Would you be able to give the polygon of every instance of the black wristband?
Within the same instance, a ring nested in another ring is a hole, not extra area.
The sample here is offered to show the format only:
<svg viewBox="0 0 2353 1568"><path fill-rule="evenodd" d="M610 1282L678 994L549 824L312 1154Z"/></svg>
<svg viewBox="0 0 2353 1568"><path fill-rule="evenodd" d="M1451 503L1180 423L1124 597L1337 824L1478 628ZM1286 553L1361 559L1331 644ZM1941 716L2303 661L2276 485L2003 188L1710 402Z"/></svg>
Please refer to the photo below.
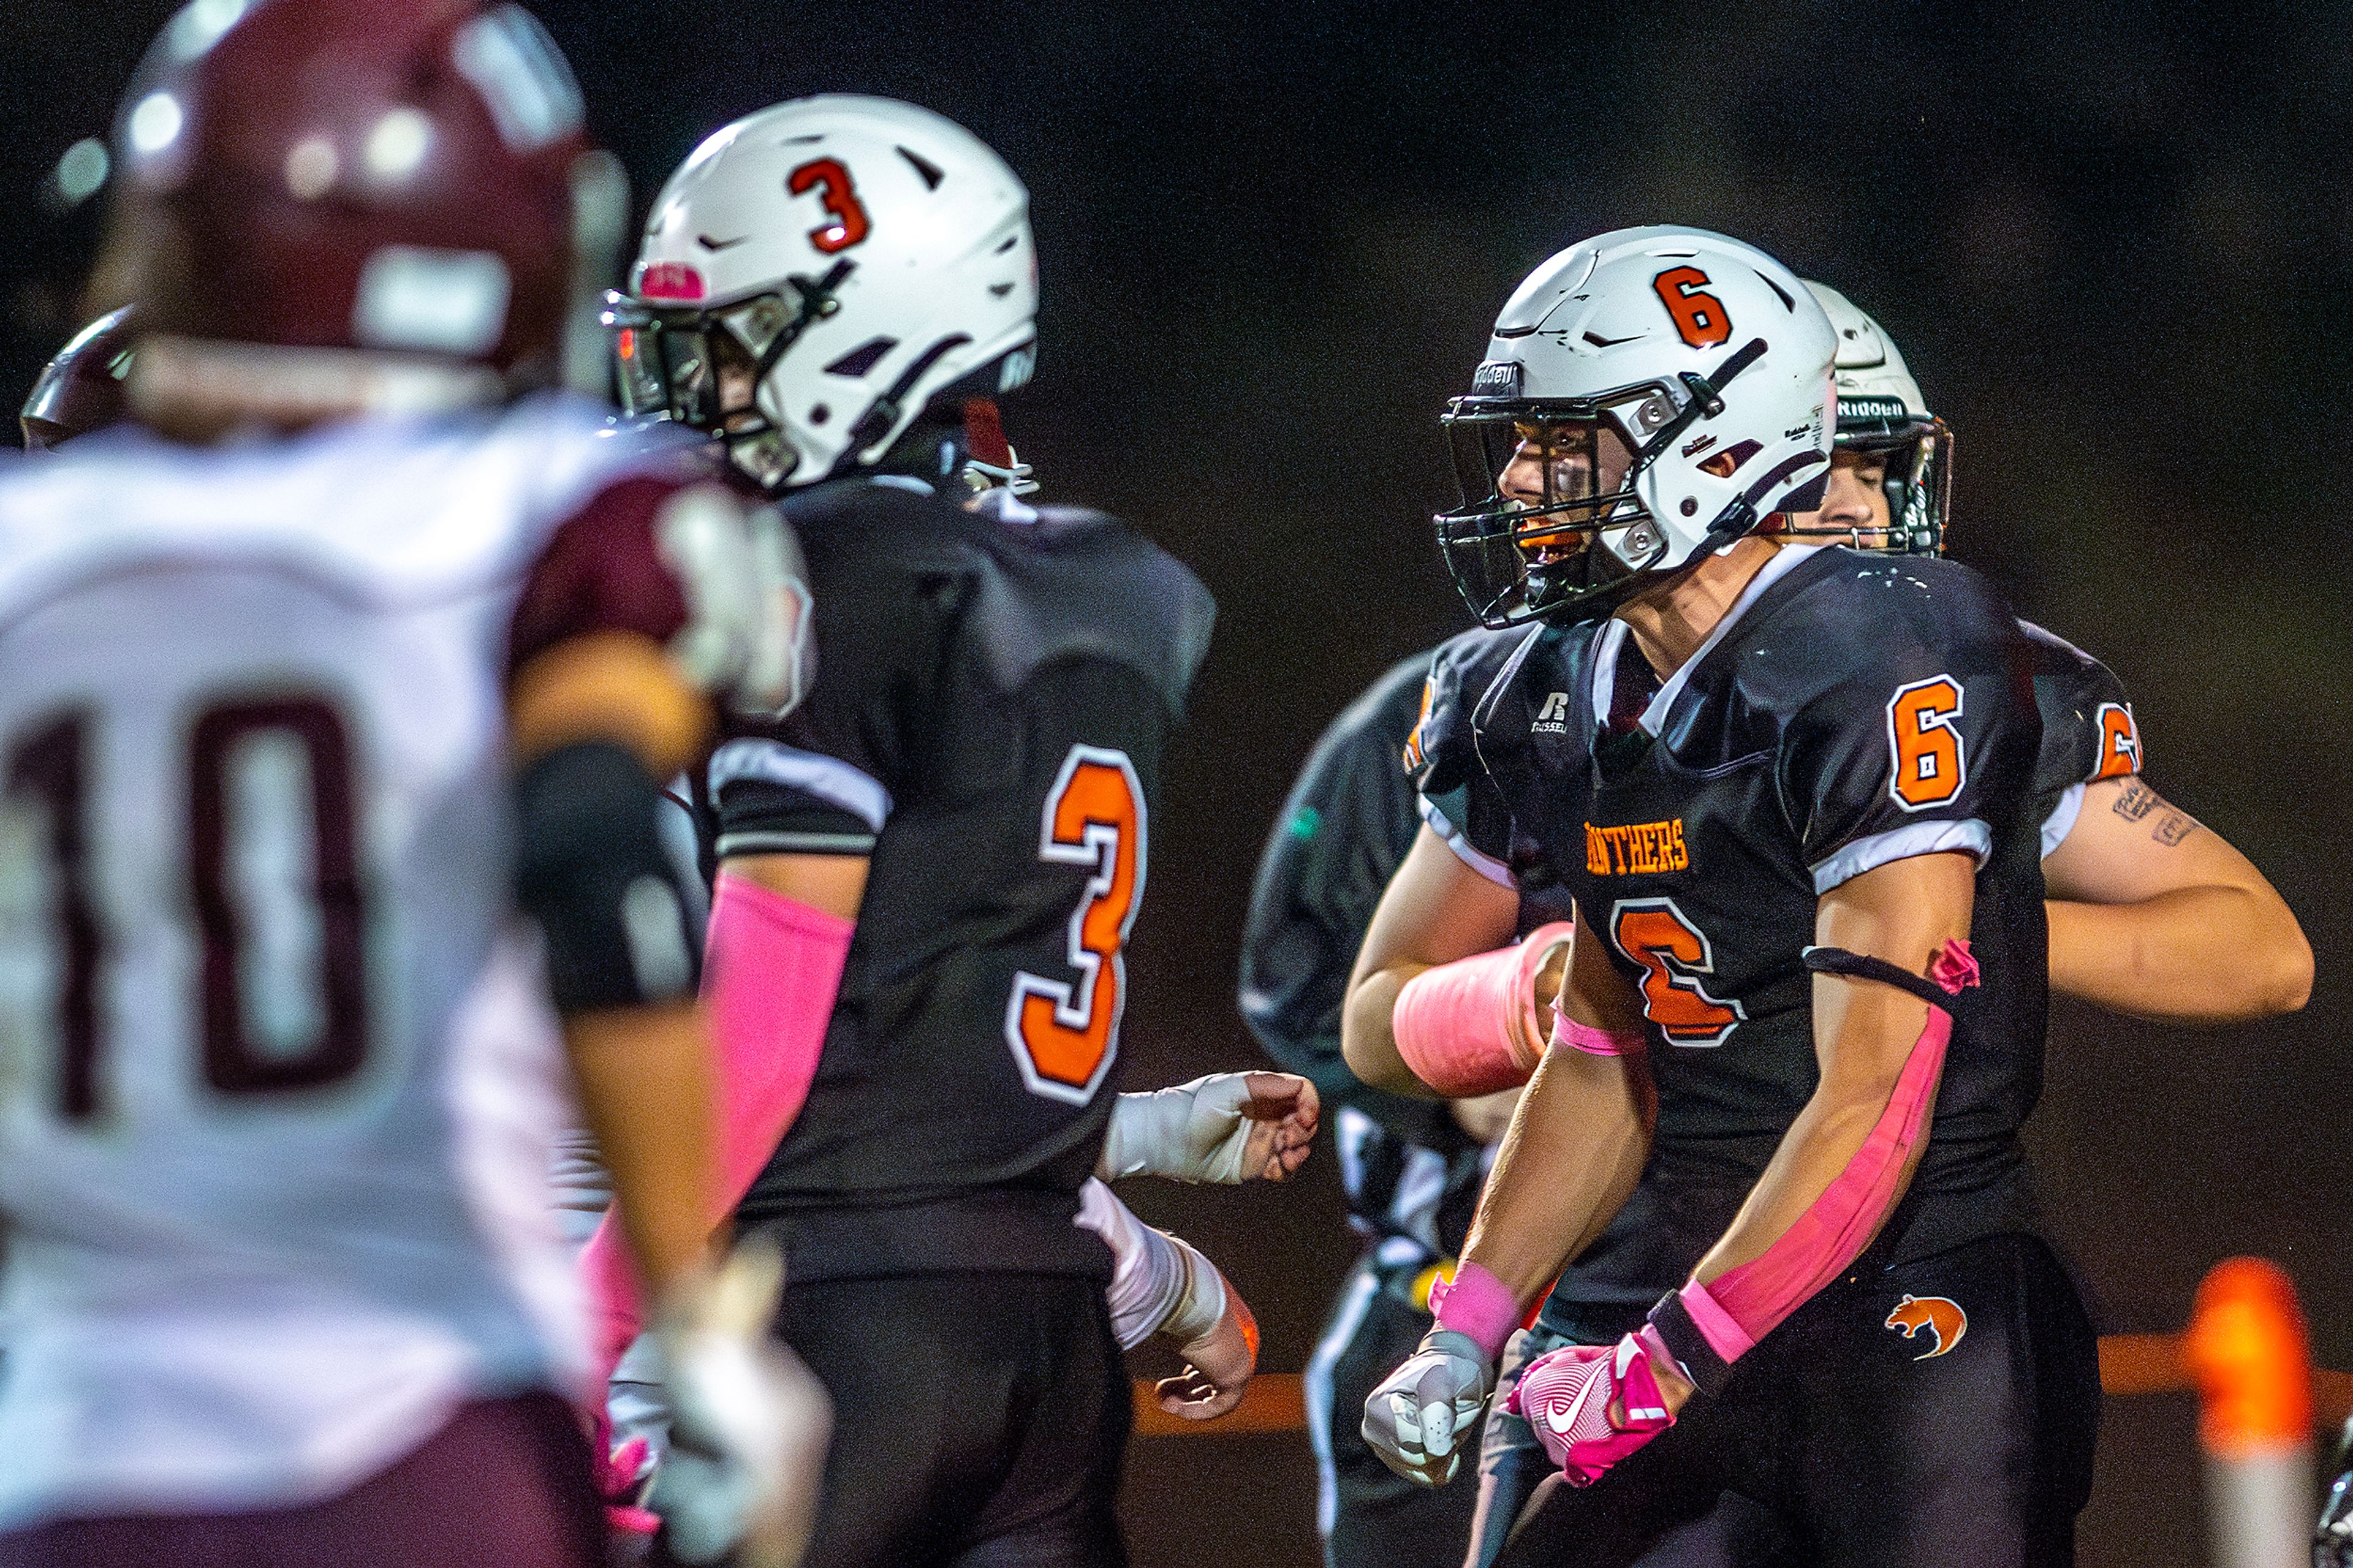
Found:
<svg viewBox="0 0 2353 1568"><path fill-rule="evenodd" d="M1809 946L1802 951L1801 961L1807 970L1875 981L1909 992L1930 1005L1951 1014L1957 996L1927 979L1881 959L1834 947Z"/></svg>
<svg viewBox="0 0 2353 1568"><path fill-rule="evenodd" d="M1732 1375L1732 1366L1715 1349L1690 1313L1679 1291L1667 1293L1649 1312L1647 1321L1701 1396L1712 1397L1721 1393Z"/></svg>

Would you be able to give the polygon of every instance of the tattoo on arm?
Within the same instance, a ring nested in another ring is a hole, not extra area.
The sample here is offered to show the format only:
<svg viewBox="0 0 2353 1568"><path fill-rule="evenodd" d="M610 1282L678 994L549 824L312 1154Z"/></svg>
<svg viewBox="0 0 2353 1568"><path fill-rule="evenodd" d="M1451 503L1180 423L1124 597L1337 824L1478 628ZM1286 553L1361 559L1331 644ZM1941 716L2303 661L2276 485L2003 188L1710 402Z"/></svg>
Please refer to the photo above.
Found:
<svg viewBox="0 0 2353 1568"><path fill-rule="evenodd" d="M2136 779L2127 784L2111 807L2114 812L2127 822L2138 822L2163 807L2163 813L2151 826L2151 837L2166 847L2178 846L2200 825L2195 819L2173 807L2156 792Z"/></svg>

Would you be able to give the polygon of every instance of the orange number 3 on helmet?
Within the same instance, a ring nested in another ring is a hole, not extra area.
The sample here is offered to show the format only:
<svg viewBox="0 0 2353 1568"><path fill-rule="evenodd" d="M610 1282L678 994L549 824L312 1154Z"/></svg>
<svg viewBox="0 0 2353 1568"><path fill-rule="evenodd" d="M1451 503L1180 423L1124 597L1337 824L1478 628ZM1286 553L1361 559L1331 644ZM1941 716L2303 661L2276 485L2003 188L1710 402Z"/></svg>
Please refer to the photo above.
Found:
<svg viewBox="0 0 2353 1568"><path fill-rule="evenodd" d="M1725 343L1731 334L1731 326L1725 307L1715 296L1700 290L1711 281L1697 267L1683 266L1662 271L1654 279L1653 287L1670 314L1683 342L1696 349Z"/></svg>
<svg viewBox="0 0 2353 1568"><path fill-rule="evenodd" d="M818 250L829 255L864 241L871 231L871 219L856 193L847 167L835 158L820 158L795 168L787 179L788 192L797 196L818 188L823 206L835 222L809 231L809 238Z"/></svg>
<svg viewBox="0 0 2353 1568"><path fill-rule="evenodd" d="M1892 795L1905 811L1917 810L1951 801L1961 790L1967 772L1964 739L1954 722L1964 710L1962 687L1950 675L1941 675L1901 687L1887 704L1887 722L1893 755Z"/></svg>
<svg viewBox="0 0 2353 1568"><path fill-rule="evenodd" d="M1082 1106L1091 1100L1115 1056L1124 989L1123 946L1140 905L1145 873L1145 808L1136 773L1124 752L1080 744L1072 747L1043 806L1039 857L1044 862L1091 868L1093 873L1069 925L1068 959L1079 976L1076 984L1018 972L1008 1005L1005 1033L1025 1083L1031 1092Z"/></svg>

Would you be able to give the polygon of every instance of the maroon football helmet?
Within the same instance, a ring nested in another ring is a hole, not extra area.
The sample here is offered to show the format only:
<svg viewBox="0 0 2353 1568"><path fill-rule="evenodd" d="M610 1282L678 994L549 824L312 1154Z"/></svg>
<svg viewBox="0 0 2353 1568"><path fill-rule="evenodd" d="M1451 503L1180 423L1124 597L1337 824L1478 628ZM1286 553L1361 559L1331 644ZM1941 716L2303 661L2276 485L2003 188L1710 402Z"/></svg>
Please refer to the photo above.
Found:
<svg viewBox="0 0 2353 1568"><path fill-rule="evenodd" d="M132 349L133 307L123 307L85 326L46 366L28 395L19 417L26 449L47 451L76 437L118 421L126 410L121 381Z"/></svg>
<svg viewBox="0 0 2353 1568"><path fill-rule="evenodd" d="M586 142L578 89L564 59L538 23L515 5L472 0L194 0L158 35L124 100L114 132L121 179L111 243L92 286L97 305L138 300L142 331L223 343L360 350L489 366L512 384L554 380L563 355L586 205L575 195L585 170L612 166Z"/></svg>

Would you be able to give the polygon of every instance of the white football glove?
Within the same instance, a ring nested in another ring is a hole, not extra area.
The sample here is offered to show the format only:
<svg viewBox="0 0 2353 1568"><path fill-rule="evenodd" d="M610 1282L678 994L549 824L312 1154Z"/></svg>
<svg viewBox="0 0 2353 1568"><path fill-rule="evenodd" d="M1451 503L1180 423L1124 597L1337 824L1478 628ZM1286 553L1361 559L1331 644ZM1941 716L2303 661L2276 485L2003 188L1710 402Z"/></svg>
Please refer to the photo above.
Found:
<svg viewBox="0 0 2353 1568"><path fill-rule="evenodd" d="M1460 1465L1463 1448L1493 1388L1492 1367L1477 1342L1462 1332L1437 1328L1424 1337L1418 1351L1366 1398L1361 1429L1365 1440L1393 1471L1419 1484L1434 1487L1449 1482Z"/></svg>
<svg viewBox="0 0 2353 1568"><path fill-rule="evenodd" d="M1296 1075L1271 1071L1209 1074L1183 1085L1151 1092L1121 1094L1115 1100L1096 1174L1108 1181L1145 1173L1188 1183L1238 1184L1260 1176L1280 1181L1304 1162L1319 1120L1318 1098L1311 1081Z"/></svg>
<svg viewBox="0 0 2353 1568"><path fill-rule="evenodd" d="M821 1385L798 1358L767 1333L783 1284L781 1258L774 1247L756 1241L741 1246L712 1279L658 1325L671 1411L669 1446L646 1502L663 1520L669 1553L680 1562L697 1565L728 1561L750 1568L795 1568L808 1543L831 1430L831 1405Z"/></svg>

